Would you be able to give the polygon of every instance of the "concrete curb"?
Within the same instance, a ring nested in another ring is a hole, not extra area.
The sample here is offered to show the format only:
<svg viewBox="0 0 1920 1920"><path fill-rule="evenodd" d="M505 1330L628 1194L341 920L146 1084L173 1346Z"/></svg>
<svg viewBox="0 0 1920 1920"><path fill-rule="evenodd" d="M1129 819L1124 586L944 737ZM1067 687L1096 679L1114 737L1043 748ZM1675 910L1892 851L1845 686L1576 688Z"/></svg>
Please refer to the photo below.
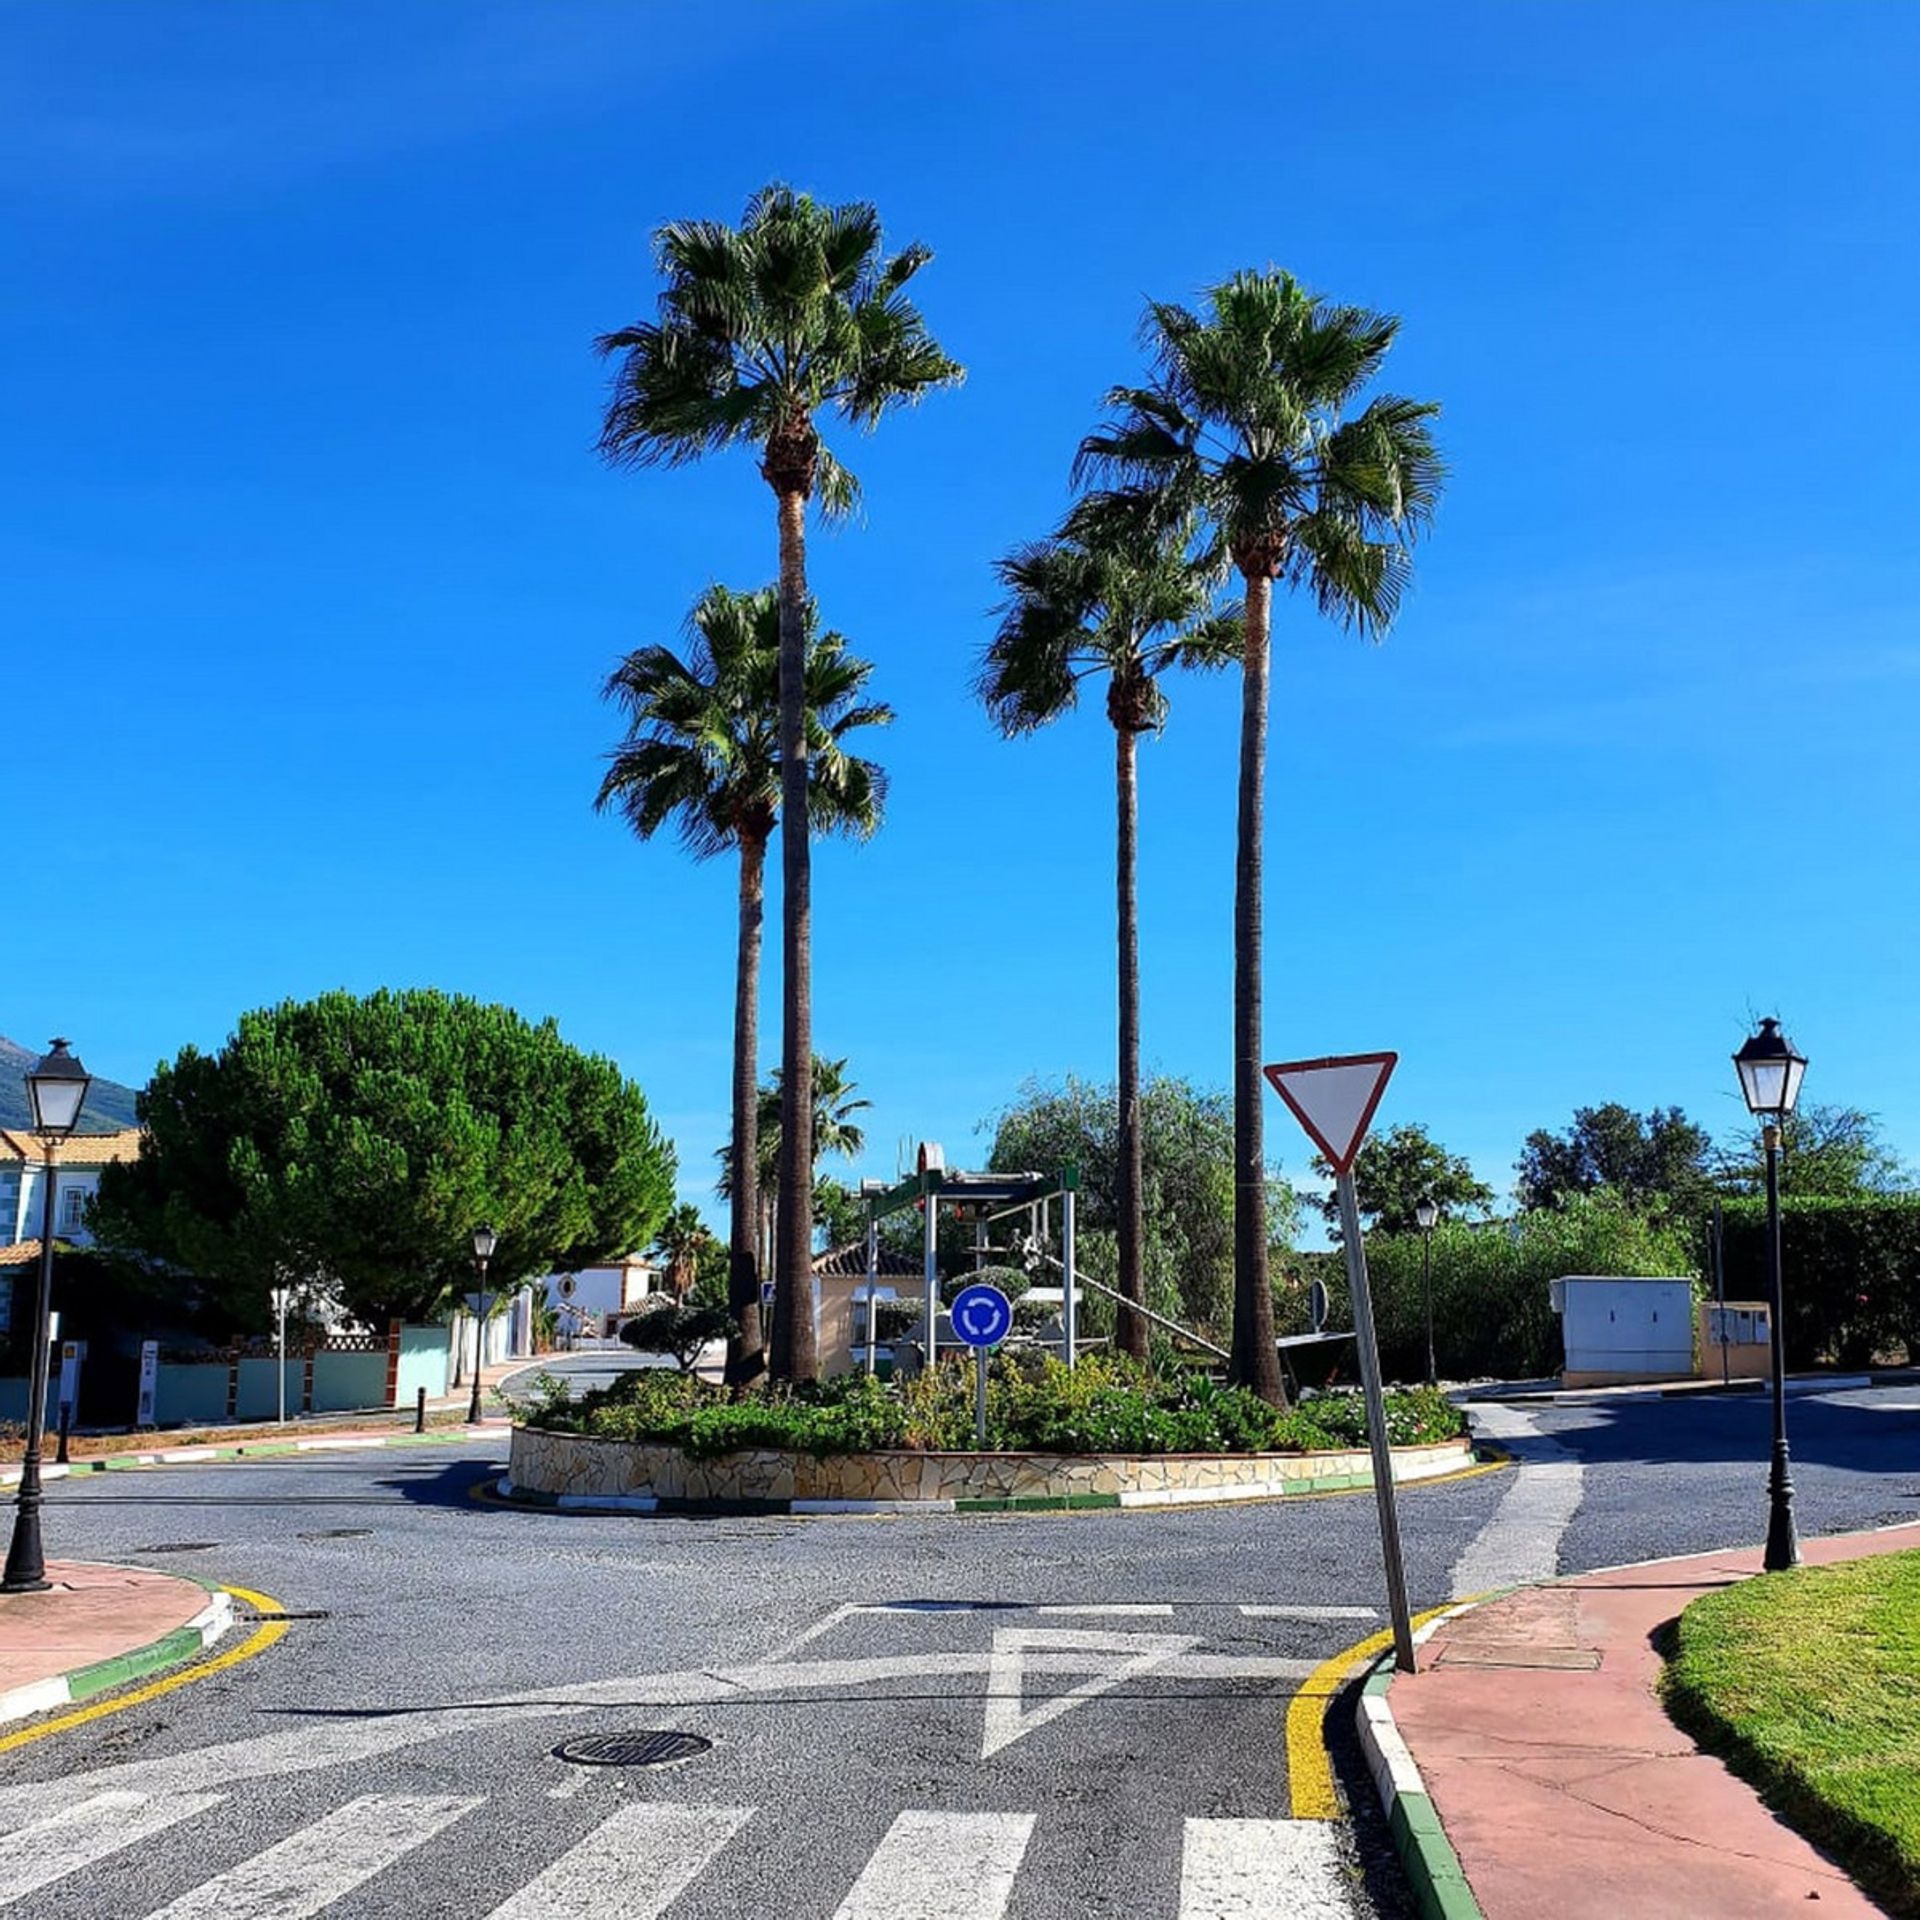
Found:
<svg viewBox="0 0 1920 1920"><path fill-rule="evenodd" d="M1362 1688L1356 1710L1357 1731L1399 1857L1411 1885L1423 1920L1485 1920L1446 1834L1419 1770L1396 1725L1388 1697L1395 1671L1391 1649L1380 1657ZM1416 1645L1423 1644L1443 1625L1484 1602L1477 1600L1448 1609L1429 1621L1415 1633Z"/></svg>
<svg viewBox="0 0 1920 1920"><path fill-rule="evenodd" d="M0 1694L0 1723L30 1717L93 1697L178 1664L212 1647L234 1625L233 1596L224 1589L209 1588L209 1604L185 1625L144 1646Z"/></svg>
<svg viewBox="0 0 1920 1920"><path fill-rule="evenodd" d="M505 1474L492 1484L491 1492L503 1502L524 1508L565 1513L777 1517L919 1514L963 1515L1205 1507L1223 1504L1277 1504L1309 1496L1371 1490L1372 1476L1342 1476L1290 1483L1278 1491L1250 1492L1238 1487L1140 1490L1131 1492L946 1499L836 1499L832 1498L700 1499L637 1495L559 1495L517 1486ZM1511 1456L1486 1442L1476 1441L1465 1467L1395 1483L1402 1488L1433 1486L1510 1463Z"/></svg>
<svg viewBox="0 0 1920 1920"><path fill-rule="evenodd" d="M1466 1392L1461 1398L1466 1405L1495 1404L1512 1406L1585 1405L1650 1400L1701 1400L1732 1396L1746 1398L1767 1393L1769 1382L1765 1377L1729 1381L1657 1381L1627 1385L1568 1388L1519 1389L1511 1392ZM1862 1373L1839 1375L1789 1375L1784 1388L1788 1398L1913 1384L1913 1376L1905 1373Z"/></svg>
<svg viewBox="0 0 1920 1920"><path fill-rule="evenodd" d="M266 1458L332 1450L357 1450L440 1444L476 1438L499 1439L512 1433L510 1422L487 1422L478 1425L429 1430L421 1435L409 1430L388 1435L350 1434L250 1441L228 1445L205 1445L123 1452L73 1462L66 1465L42 1463L42 1481L94 1473L247 1458ZM0 1467L0 1488L17 1486L24 1470L18 1463Z"/></svg>

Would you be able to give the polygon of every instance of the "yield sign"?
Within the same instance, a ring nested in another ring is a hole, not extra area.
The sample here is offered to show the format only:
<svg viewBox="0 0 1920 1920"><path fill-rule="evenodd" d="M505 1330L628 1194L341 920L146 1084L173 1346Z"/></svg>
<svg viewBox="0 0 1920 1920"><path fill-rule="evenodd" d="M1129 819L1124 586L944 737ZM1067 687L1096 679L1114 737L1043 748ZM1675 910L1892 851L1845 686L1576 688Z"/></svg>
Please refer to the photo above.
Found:
<svg viewBox="0 0 1920 1920"><path fill-rule="evenodd" d="M1382 1052L1273 1064L1262 1071L1337 1174L1349 1172L1397 1061L1397 1053Z"/></svg>

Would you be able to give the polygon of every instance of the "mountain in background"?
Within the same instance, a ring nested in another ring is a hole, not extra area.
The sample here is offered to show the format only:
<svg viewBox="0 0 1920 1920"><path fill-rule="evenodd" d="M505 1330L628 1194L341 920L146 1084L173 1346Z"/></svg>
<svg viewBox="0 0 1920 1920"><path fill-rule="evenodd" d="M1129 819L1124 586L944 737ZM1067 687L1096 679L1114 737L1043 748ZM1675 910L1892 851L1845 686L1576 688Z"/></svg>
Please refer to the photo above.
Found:
<svg viewBox="0 0 1920 1920"><path fill-rule="evenodd" d="M31 1124L31 1109L23 1077L41 1055L0 1035L0 1128L25 1128ZM83 1134L108 1133L136 1125L135 1090L97 1076L92 1080L76 1131Z"/></svg>

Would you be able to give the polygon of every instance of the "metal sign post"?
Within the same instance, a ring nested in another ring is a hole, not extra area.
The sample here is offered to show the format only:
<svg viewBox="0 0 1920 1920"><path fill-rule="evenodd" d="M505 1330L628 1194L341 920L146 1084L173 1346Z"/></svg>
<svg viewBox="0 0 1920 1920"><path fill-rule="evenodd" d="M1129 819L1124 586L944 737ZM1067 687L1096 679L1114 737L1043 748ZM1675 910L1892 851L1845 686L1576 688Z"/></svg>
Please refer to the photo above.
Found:
<svg viewBox="0 0 1920 1920"><path fill-rule="evenodd" d="M1351 1167L1338 1173L1336 1184L1355 1323L1355 1340L1367 1410L1370 1446L1397 1667L1407 1673L1415 1670L1415 1656L1383 1396L1366 1258Z"/></svg>
<svg viewBox="0 0 1920 1920"><path fill-rule="evenodd" d="M955 1298L950 1316L956 1337L974 1350L976 1367L976 1437L979 1448L984 1452L987 1440L987 1388L989 1351L1004 1340L1012 1327L1012 1308L1006 1296L991 1284L975 1283L964 1288Z"/></svg>
<svg viewBox="0 0 1920 1920"><path fill-rule="evenodd" d="M284 1424L286 1420L286 1320L292 1290L285 1287L277 1287L272 1289L271 1300L276 1319L277 1363L276 1367L278 1422Z"/></svg>
<svg viewBox="0 0 1920 1920"><path fill-rule="evenodd" d="M1416 1664L1375 1330L1364 1246L1352 1168L1398 1058L1391 1052L1308 1060L1267 1066L1265 1075L1334 1170L1354 1318L1354 1335L1367 1413L1370 1448L1397 1668L1412 1673Z"/></svg>

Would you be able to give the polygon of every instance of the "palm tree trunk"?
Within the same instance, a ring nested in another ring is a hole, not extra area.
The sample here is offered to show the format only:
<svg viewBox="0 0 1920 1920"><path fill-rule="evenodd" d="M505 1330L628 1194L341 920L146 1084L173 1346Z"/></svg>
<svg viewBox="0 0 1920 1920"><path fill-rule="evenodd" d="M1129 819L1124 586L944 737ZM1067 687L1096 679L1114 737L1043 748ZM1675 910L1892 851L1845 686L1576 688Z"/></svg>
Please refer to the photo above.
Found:
<svg viewBox="0 0 1920 1920"><path fill-rule="evenodd" d="M1127 725L1116 726L1116 902L1118 954L1117 1286L1125 1301L1144 1305L1142 1192L1143 1162L1139 1105L1140 1052L1137 869L1137 734ZM1119 1309L1116 1332L1119 1349L1143 1362L1148 1354L1148 1325L1144 1317L1123 1304Z"/></svg>
<svg viewBox="0 0 1920 1920"><path fill-rule="evenodd" d="M764 1337L761 1321L760 1266L757 1243L760 1217L757 1127L758 994L763 922L765 841L759 833L740 836L740 869L733 1049L729 1306L736 1328L730 1339L725 1378L730 1386L744 1386L765 1370Z"/></svg>
<svg viewBox="0 0 1920 1920"><path fill-rule="evenodd" d="M1278 1405L1283 1397L1274 1332L1268 1265L1261 1059L1262 915L1264 789L1269 696L1271 579L1264 571L1246 574L1234 939L1234 1308L1230 1379Z"/></svg>
<svg viewBox="0 0 1920 1920"><path fill-rule="evenodd" d="M773 1371L777 1377L808 1382L818 1377L817 1339L812 1308L812 1073L810 939L810 865L807 746L805 736L805 493L791 488L779 492L781 840L783 928L781 1133L779 1169Z"/></svg>

